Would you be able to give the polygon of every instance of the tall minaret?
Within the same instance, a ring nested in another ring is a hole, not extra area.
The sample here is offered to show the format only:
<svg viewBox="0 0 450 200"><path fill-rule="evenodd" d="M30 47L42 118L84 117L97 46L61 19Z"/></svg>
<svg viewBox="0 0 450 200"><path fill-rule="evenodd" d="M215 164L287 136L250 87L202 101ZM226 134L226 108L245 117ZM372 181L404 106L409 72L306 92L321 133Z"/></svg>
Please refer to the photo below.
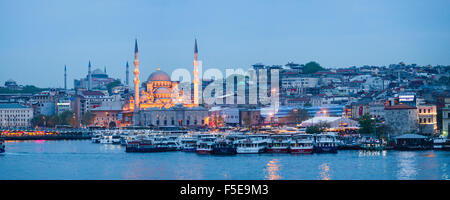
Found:
<svg viewBox="0 0 450 200"><path fill-rule="evenodd" d="M88 70L88 90L89 90L93 89L91 88L92 86L92 78L91 67L91 63L89 59Z"/></svg>
<svg viewBox="0 0 450 200"><path fill-rule="evenodd" d="M139 103L140 98L139 93L139 86L140 82L139 77L139 64L138 55L138 51L137 38L135 41L135 49L134 70L134 77L135 95L135 106L134 110L137 111L139 110L139 106L140 102Z"/></svg>
<svg viewBox="0 0 450 200"><path fill-rule="evenodd" d="M193 60L194 70L193 72L194 78L193 82L194 86L194 105L197 106L199 105L199 92L198 94L199 88L199 75L198 64L199 66L198 57L198 52L197 41L195 38L194 55L194 62Z"/></svg>
<svg viewBox="0 0 450 200"><path fill-rule="evenodd" d="M126 80L125 78L126 82L125 83L128 88L129 84L129 65L127 60L126 67Z"/></svg>
<svg viewBox="0 0 450 200"><path fill-rule="evenodd" d="M104 66L104 72L106 75L106 66Z"/></svg>
<svg viewBox="0 0 450 200"><path fill-rule="evenodd" d="M64 71L64 90L67 91L67 74L66 71L67 73L66 66L65 64Z"/></svg>

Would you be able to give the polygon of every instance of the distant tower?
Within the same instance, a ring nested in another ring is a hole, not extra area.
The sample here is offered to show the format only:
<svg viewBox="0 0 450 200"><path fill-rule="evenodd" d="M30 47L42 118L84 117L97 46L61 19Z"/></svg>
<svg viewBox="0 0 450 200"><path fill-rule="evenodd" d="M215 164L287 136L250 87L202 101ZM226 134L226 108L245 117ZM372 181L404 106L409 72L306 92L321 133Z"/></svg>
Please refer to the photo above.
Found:
<svg viewBox="0 0 450 200"><path fill-rule="evenodd" d="M139 91L139 86L140 82L139 77L139 64L138 55L138 51L137 38L135 41L135 49L134 70L134 77L135 95L135 111L138 111L139 109L140 100Z"/></svg>
<svg viewBox="0 0 450 200"><path fill-rule="evenodd" d="M91 88L92 86L92 78L91 67L91 63L89 59L88 70L88 90L89 90L93 89Z"/></svg>
<svg viewBox="0 0 450 200"><path fill-rule="evenodd" d="M106 66L104 66L104 72L106 75Z"/></svg>
<svg viewBox="0 0 450 200"><path fill-rule="evenodd" d="M194 86L194 105L197 106L199 105L199 75L198 64L199 66L198 57L198 52L197 41L195 38L194 55L194 62L193 60L194 70L193 72L194 78L193 82Z"/></svg>
<svg viewBox="0 0 450 200"><path fill-rule="evenodd" d="M64 71L64 90L67 91L67 72L66 74L67 70L66 72L66 66L65 64Z"/></svg>
<svg viewBox="0 0 450 200"><path fill-rule="evenodd" d="M126 86L129 86L129 65L127 60L126 67L126 80L125 78L126 82Z"/></svg>

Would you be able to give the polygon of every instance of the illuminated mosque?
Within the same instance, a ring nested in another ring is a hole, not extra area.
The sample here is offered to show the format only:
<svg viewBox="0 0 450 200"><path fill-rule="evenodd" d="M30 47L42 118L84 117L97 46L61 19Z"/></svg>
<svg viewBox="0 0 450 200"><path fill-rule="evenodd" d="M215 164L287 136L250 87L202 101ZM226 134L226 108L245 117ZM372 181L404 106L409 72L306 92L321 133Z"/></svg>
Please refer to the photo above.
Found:
<svg viewBox="0 0 450 200"><path fill-rule="evenodd" d="M189 102L183 102L178 98L183 95L183 91L178 89L179 81L172 81L169 75L161 70L159 68L148 77L142 88L140 86L139 71L138 46L135 40L134 79L134 96L131 96L126 102L123 108L124 114L131 118L134 125L143 126L200 126L204 124L204 120L208 115L208 110L198 105L198 86L199 82L198 77L198 55L197 40L195 40L194 53L194 78L193 82L194 86L194 92L193 99Z"/></svg>

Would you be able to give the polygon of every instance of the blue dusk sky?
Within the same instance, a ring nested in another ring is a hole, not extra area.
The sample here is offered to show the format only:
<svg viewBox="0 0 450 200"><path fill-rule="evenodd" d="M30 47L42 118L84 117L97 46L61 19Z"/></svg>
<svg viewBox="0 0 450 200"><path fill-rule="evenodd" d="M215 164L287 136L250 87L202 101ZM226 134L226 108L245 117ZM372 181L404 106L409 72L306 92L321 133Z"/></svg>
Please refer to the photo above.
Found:
<svg viewBox="0 0 450 200"><path fill-rule="evenodd" d="M22 85L32 84L41 87L63 87L64 64L68 67L68 87L73 88L73 79L79 79L87 74L88 61L91 60L94 69L107 67L108 75L125 80L125 65L128 60L132 69L134 42L134 38L139 40L141 80L146 79L160 64L162 69L170 74L174 68L192 68L194 38L198 38L199 52L199 59L203 61L204 68L247 68L251 65L260 62L268 65L277 64L285 64L289 61L300 63L316 61L326 68L368 65L387 65L401 61L423 65L450 65L450 0L444 0L285 0L281 1L259 0L146 0L139 1L126 0L0 0L0 85L10 78Z"/></svg>

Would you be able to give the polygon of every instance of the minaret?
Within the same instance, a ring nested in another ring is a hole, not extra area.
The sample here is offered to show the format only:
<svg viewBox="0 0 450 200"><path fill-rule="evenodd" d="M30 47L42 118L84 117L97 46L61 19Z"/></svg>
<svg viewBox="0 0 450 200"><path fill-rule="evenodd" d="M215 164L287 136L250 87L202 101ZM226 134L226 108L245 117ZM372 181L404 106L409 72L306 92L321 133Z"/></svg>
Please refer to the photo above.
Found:
<svg viewBox="0 0 450 200"><path fill-rule="evenodd" d="M134 111L138 111L139 110L139 106L140 102L139 103L140 98L139 93L139 86L140 82L139 77L139 64L138 55L138 51L137 38L135 41L135 49L134 70L134 77L135 95L135 106Z"/></svg>
<svg viewBox="0 0 450 200"><path fill-rule="evenodd" d="M126 85L128 88L129 84L129 65L127 60L126 67L126 80L125 78L126 82Z"/></svg>
<svg viewBox="0 0 450 200"><path fill-rule="evenodd" d="M92 78L91 67L91 63L89 59L88 70L88 90L91 90L92 84Z"/></svg>
<svg viewBox="0 0 450 200"><path fill-rule="evenodd" d="M198 94L199 88L199 75L198 64L199 66L198 57L198 52L197 41L195 38L194 55L194 62L193 60L194 70L193 72L194 78L193 82L194 86L194 105L197 106L199 105L199 92Z"/></svg>
<svg viewBox="0 0 450 200"><path fill-rule="evenodd" d="M104 72L106 75L106 66L104 66Z"/></svg>
<svg viewBox="0 0 450 200"><path fill-rule="evenodd" d="M66 66L65 64L64 71L64 90L67 91L67 72L66 74L67 70L66 72Z"/></svg>

